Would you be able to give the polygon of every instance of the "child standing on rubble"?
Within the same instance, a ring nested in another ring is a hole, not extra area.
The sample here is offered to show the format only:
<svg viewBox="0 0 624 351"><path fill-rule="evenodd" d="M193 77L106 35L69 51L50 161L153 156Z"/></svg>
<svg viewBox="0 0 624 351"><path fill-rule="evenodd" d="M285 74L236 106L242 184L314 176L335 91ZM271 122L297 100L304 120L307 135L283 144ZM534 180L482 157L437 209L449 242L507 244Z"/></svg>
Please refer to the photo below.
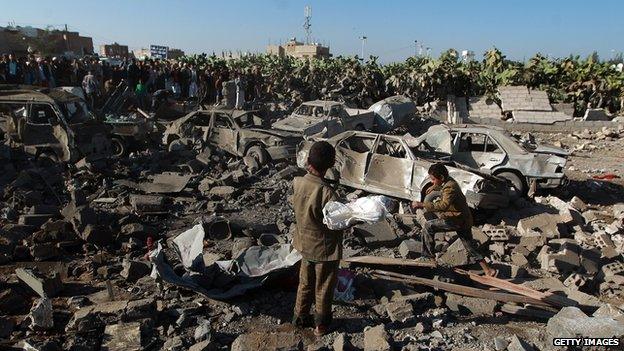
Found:
<svg viewBox="0 0 624 351"><path fill-rule="evenodd" d="M321 141L313 144L309 152L307 163L307 169L308 173L304 176L295 178L294 183L293 205L296 219L296 231L293 241L293 245L302 255L298 289L294 311L293 324L299 327L311 326L312 320L310 313L312 303L315 302L316 313L314 318L315 334L319 336L328 333L332 318L331 310L334 290L336 285L339 262L342 257L342 232L329 230L323 223L323 215L322 210L326 203L337 198L335 192L323 178L328 169L335 164L335 148L325 141Z"/></svg>

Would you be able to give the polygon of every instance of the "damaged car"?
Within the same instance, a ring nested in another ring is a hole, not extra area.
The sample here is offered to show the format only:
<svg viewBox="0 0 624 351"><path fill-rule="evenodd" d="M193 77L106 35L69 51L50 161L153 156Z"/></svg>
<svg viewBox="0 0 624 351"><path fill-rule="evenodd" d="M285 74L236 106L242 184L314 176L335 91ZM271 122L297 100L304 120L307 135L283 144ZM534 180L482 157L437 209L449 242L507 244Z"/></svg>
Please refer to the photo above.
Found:
<svg viewBox="0 0 624 351"><path fill-rule="evenodd" d="M194 111L166 126L163 137L163 142L171 150L181 145L195 144L198 140L204 146L209 145L220 149L232 155L240 157L250 156L257 160L259 165L263 165L273 160L281 160L295 157L296 146L302 139L298 134L290 132L265 129L263 125L263 119L258 115L258 111L250 111L227 109L209 109Z"/></svg>
<svg viewBox="0 0 624 351"><path fill-rule="evenodd" d="M428 170L433 161L417 157L411 149L404 137L356 131L348 131L326 140L336 148L336 162L334 167L328 171L326 177L349 187L412 201L422 201L425 197L426 191L432 184L428 175ZM494 209L508 206L508 187L503 179L483 174L468 167L458 167L451 165L447 165L450 174L457 182L471 207L483 209ZM297 156L297 165L304 169L309 150L314 141L306 141L300 145Z"/></svg>
<svg viewBox="0 0 624 351"><path fill-rule="evenodd" d="M313 136L327 138L348 130L372 130L375 116L374 111L359 109L347 108L343 102L316 100L303 103L288 117L273 123L272 128L287 131L296 132L306 137Z"/></svg>
<svg viewBox="0 0 624 351"><path fill-rule="evenodd" d="M0 117L6 137L11 145L23 147L24 151L37 157L46 157L54 161L74 162L86 156L97 158L109 156L111 151L111 146L109 138L110 129L101 123L85 118L80 99L75 95L59 89L49 90L23 86L2 86L0 90Z"/></svg>
<svg viewBox="0 0 624 351"><path fill-rule="evenodd" d="M416 149L419 156L453 161L508 180L510 184L513 195L525 195L530 188L541 189L555 188L566 184L567 179L564 172L569 153L563 149L549 146L522 143L501 128L479 125L436 125L429 128L427 132L416 138L409 139L410 146Z"/></svg>

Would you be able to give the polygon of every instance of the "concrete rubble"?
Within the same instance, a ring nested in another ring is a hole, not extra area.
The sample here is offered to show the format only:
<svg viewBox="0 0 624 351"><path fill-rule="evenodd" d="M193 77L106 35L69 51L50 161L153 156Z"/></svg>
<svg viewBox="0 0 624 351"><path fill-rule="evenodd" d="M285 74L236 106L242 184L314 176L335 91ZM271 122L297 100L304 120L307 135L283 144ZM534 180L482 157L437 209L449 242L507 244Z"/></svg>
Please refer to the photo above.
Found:
<svg viewBox="0 0 624 351"><path fill-rule="evenodd" d="M410 211L408 199L396 197L399 205L385 220L372 224L358 224L344 232L344 258L365 257L369 260L341 262L342 282L354 294L333 305L334 327L326 337L314 337L310 329L297 329L291 324L300 256L291 245L296 226L291 200L293 178L306 172L296 164L294 155L301 138L267 129L261 132L275 143L269 150L224 149L235 140L219 145L180 127L167 133L184 137L162 144L161 135L121 157L80 156L76 161L39 158L14 145L0 144L0 309L0 345L18 349L51 350L369 350L475 349L516 350L551 349L550 338L570 336L604 337L624 335L624 191L622 159L624 128L608 125L575 132L515 134L518 140L538 139L572 152L564 170L570 184L511 200L506 208L473 210L475 222L470 239L454 231L435 233L436 258L422 259L421 233L426 214ZM455 108L461 117L516 120L507 124L555 125L573 120L568 106L551 105L545 93L524 87L499 88L500 104L486 97L456 98ZM480 270L464 243L473 245L504 281L483 279L469 275ZM423 133L396 108L385 115L398 125L397 135ZM369 192L335 184L340 200L364 197ZM600 111L589 110L583 122L606 123ZM262 115L267 126L278 118ZM380 269L393 275L377 275ZM405 110L413 113L411 101Z"/></svg>

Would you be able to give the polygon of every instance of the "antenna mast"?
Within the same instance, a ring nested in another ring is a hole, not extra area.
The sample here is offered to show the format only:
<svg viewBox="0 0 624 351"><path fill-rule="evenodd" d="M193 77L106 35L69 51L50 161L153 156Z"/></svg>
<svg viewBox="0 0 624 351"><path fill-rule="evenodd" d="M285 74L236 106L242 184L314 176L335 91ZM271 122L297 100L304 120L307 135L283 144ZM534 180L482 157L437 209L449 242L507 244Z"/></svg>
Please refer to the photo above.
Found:
<svg viewBox="0 0 624 351"><path fill-rule="evenodd" d="M310 45L311 29L311 23L310 23L312 12L311 7L307 4L304 8L304 13L305 21L303 27L306 33L306 39L305 43Z"/></svg>

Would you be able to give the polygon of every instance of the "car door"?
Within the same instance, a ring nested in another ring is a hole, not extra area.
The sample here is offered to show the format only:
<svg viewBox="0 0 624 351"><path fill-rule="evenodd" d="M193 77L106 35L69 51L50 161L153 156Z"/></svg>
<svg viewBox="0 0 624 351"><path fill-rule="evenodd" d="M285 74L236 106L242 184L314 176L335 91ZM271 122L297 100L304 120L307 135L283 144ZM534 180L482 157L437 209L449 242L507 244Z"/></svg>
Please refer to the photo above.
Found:
<svg viewBox="0 0 624 351"><path fill-rule="evenodd" d="M333 106L329 108L328 114L325 120L327 122L325 123L327 130L327 137L331 137L340 133L346 130L343 119L342 120L341 109L337 106Z"/></svg>
<svg viewBox="0 0 624 351"><path fill-rule="evenodd" d="M382 193L403 198L410 198L411 192L413 165L413 161L410 153L398 137L384 135L380 135L372 154L369 168L365 175L365 184L374 188L378 191Z"/></svg>
<svg viewBox="0 0 624 351"><path fill-rule="evenodd" d="M27 146L43 145L58 144L59 142L55 136L53 126L59 124L60 122L54 110L50 104L44 103L29 103L26 119L22 118L18 121L18 128L22 142Z"/></svg>
<svg viewBox="0 0 624 351"><path fill-rule="evenodd" d="M214 112L209 134L209 143L232 154L237 155L237 147L236 132L234 123L229 115L219 112Z"/></svg>
<svg viewBox="0 0 624 351"><path fill-rule="evenodd" d="M483 170L489 170L495 166L501 164L505 157L503 150L500 147L487 133L471 132L461 132L456 139L456 151L452 158L459 163L475 168Z"/></svg>
<svg viewBox="0 0 624 351"><path fill-rule="evenodd" d="M340 173L340 182L344 184L353 186L361 189L364 184L364 177L367 170L370 159L372 149L375 143L376 136L372 135L366 135L352 134L342 140L337 144L336 165Z"/></svg>

